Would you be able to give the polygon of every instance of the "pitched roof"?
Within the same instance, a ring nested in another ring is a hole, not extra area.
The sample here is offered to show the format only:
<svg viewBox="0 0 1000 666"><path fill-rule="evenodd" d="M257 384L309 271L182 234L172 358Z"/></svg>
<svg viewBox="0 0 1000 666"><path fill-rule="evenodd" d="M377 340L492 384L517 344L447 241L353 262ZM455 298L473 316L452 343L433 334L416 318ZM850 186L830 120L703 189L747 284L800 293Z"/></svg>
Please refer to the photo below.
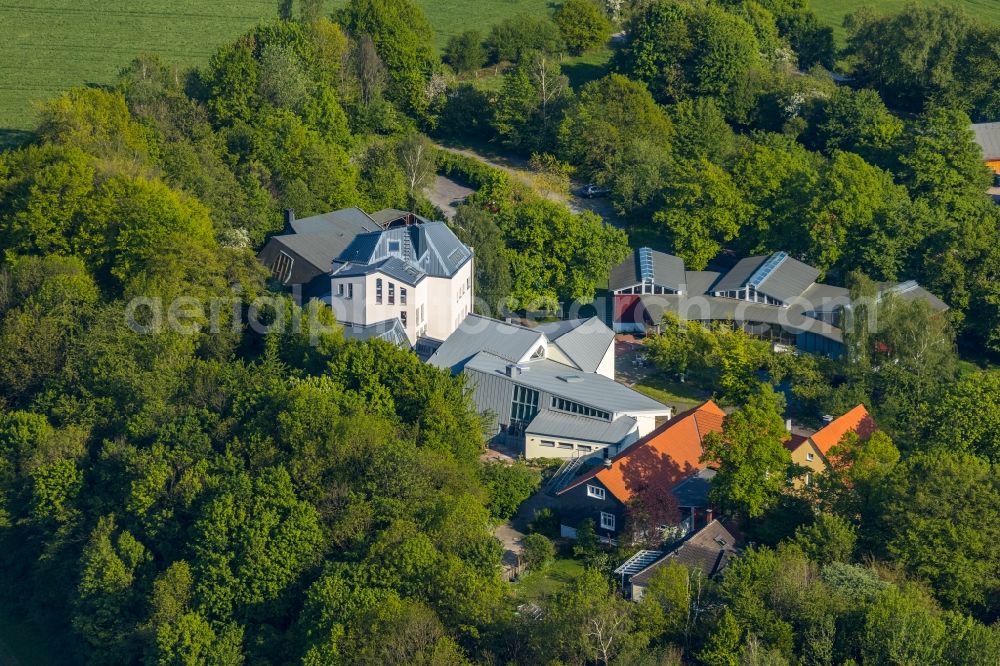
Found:
<svg viewBox="0 0 1000 666"><path fill-rule="evenodd" d="M1000 159L1000 122L991 122L989 123L983 123L973 124L971 128L973 132L975 142L981 147L984 160L995 160Z"/></svg>
<svg viewBox="0 0 1000 666"><path fill-rule="evenodd" d="M948 310L949 306L943 301L935 295L927 290L914 280L909 280L899 283L879 283L878 287L879 291L879 296L886 294L890 294L904 301L909 302L916 300L922 300L926 301L932 310L939 313Z"/></svg>
<svg viewBox="0 0 1000 666"><path fill-rule="evenodd" d="M664 286L674 290L679 290L683 287L685 275L685 266L683 260L679 257L644 247L633 251L622 263L612 268L609 281L609 289L613 291L643 283L647 278L654 284Z"/></svg>
<svg viewBox="0 0 1000 666"><path fill-rule="evenodd" d="M614 413L666 415L670 412L668 407L601 374L583 372L549 359L542 359L523 362L518 365L520 371L513 376L508 376L508 369L515 361L500 357L490 352L482 351L464 363L466 374L478 372L488 376L502 376L511 382L566 399L599 410ZM432 362L449 342L447 341L430 360Z"/></svg>
<svg viewBox="0 0 1000 666"><path fill-rule="evenodd" d="M585 372L596 372L601 362L614 341L614 332L596 316L586 319L581 319L548 323L540 325L534 329L542 332L575 364Z"/></svg>
<svg viewBox="0 0 1000 666"><path fill-rule="evenodd" d="M823 455L827 455L828 451L839 443L845 434L849 432L856 432L862 439L869 436L877 429L874 421L863 404L859 405L833 421L820 430L809 436Z"/></svg>
<svg viewBox="0 0 1000 666"><path fill-rule="evenodd" d="M653 482L665 484L672 487L696 473L705 466L701 462L703 438L710 432L721 432L725 414L713 401L709 400L701 405L678 415L620 453L612 459L609 466L603 466L586 473L557 493L561 494L595 477L620 501L624 503L630 500L634 494Z"/></svg>
<svg viewBox="0 0 1000 666"><path fill-rule="evenodd" d="M817 269L793 258L782 252L777 252L769 256L748 257L741 260L712 288L712 292L717 292L738 290L750 284L759 292L786 303L802 294L815 281L819 274Z"/></svg>
<svg viewBox="0 0 1000 666"><path fill-rule="evenodd" d="M694 569L699 569L708 577L714 576L727 566L730 560L738 554L735 537L718 520L714 520L690 536L676 548L631 577L632 584L645 585L658 569L671 561L676 561Z"/></svg>
<svg viewBox="0 0 1000 666"><path fill-rule="evenodd" d="M438 348L427 362L438 367L448 368L454 373L462 371L468 361L481 352L485 351L510 363L516 363L543 344L545 340L542 333L525 327L470 313L459 326Z"/></svg>
<svg viewBox="0 0 1000 666"><path fill-rule="evenodd" d="M617 444L636 429L637 420L631 416L622 416L610 422L572 414L566 414L545 409L539 412L525 429L525 434L532 434L544 436L561 437L588 442L604 444Z"/></svg>

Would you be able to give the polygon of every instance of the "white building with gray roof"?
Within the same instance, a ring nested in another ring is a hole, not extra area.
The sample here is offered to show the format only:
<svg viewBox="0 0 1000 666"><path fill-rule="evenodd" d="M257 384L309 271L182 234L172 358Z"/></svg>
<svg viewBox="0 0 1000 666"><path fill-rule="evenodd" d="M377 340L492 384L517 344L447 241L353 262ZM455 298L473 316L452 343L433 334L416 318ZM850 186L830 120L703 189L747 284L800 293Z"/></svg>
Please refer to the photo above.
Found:
<svg viewBox="0 0 1000 666"><path fill-rule="evenodd" d="M430 357L429 363L465 375L480 413L493 415L493 435L523 446L525 457L583 458L593 456L611 457L655 428L656 420L670 417L670 408L614 381L614 333L596 317L548 323L531 328L471 314L462 324Z"/></svg>
<svg viewBox="0 0 1000 666"><path fill-rule="evenodd" d="M440 341L446 339L473 308L473 251L459 240L446 224L394 209L386 209L370 215L355 207L299 220L286 210L286 233L272 237L257 256L282 284L300 289L303 298L318 298L330 305L348 337L362 338L378 337L412 346L422 337Z"/></svg>

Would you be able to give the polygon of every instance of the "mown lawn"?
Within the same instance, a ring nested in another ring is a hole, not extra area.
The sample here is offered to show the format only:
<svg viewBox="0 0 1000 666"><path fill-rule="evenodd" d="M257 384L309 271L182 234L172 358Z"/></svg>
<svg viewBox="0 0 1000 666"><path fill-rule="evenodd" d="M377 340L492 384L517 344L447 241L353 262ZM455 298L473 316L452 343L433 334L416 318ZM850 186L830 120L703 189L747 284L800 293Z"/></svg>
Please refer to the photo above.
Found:
<svg viewBox="0 0 1000 666"><path fill-rule="evenodd" d="M685 405L694 406L706 400L708 396L704 392L690 383L681 383L677 381L669 380L659 374L650 374L631 387L633 389L658 401L667 404L676 404L681 407Z"/></svg>
<svg viewBox="0 0 1000 666"><path fill-rule="evenodd" d="M576 560L559 558L555 560L548 568L540 572L530 572L522 576L514 586L514 593L518 601L537 603L563 590L584 572L583 564Z"/></svg>
<svg viewBox="0 0 1000 666"><path fill-rule="evenodd" d="M165 3L148 0L10 0L0 3L0 145L18 139L18 131L34 126L34 105L72 86L108 84L114 80L119 70L140 53L157 53L170 62L186 65L204 64L219 46L232 40L257 22L277 17L278 0L171 0ZM552 12L549 0L416 0L426 13L434 29L436 46L441 49L450 36L472 27L486 34L492 25L505 17L523 13ZM345 4L347 0L327 0L325 10L331 12Z"/></svg>
<svg viewBox="0 0 1000 666"><path fill-rule="evenodd" d="M898 12L906 4L907 0L810 0L811 5L821 22L834 28L835 36L839 45L844 45L845 32L842 26L844 16L863 6L872 6L883 12L890 13ZM1000 23L1000 2L996 0L940 0L940 4L952 4L962 7L969 15L995 23Z"/></svg>

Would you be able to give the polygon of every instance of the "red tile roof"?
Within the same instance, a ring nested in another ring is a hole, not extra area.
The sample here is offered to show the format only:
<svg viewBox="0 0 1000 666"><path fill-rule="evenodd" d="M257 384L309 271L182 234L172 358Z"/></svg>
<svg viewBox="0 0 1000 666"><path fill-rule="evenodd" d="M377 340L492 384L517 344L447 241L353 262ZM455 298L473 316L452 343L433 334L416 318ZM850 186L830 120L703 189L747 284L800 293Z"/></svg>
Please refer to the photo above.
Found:
<svg viewBox="0 0 1000 666"><path fill-rule="evenodd" d="M855 432L863 439L871 435L876 429L875 423L862 403L825 426L809 437L825 457L829 450L838 444L846 433Z"/></svg>
<svg viewBox="0 0 1000 666"><path fill-rule="evenodd" d="M628 502L634 494L653 481L672 487L705 467L701 462L703 438L710 432L722 432L725 413L711 399L704 404L682 413L662 425L614 457L610 466L601 466L584 475L557 493L562 494L595 477L621 502Z"/></svg>

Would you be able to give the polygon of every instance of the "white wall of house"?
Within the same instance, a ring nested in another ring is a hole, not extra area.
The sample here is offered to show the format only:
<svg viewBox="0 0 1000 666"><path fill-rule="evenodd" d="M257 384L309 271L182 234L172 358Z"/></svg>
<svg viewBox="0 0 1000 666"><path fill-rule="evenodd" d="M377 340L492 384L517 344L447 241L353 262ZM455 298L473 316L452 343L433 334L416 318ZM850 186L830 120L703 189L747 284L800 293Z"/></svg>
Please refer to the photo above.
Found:
<svg viewBox="0 0 1000 666"><path fill-rule="evenodd" d="M367 325L395 318L405 319L405 331L412 345L421 334L440 340L446 339L472 310L473 296L472 281L473 263L470 259L451 279L426 276L415 285L409 285L380 272L358 277L343 278L331 277L331 306L339 322ZM378 280L382 283L381 299L378 298ZM406 292L406 303L402 302L404 288ZM393 297L390 303L390 285Z"/></svg>
<svg viewBox="0 0 1000 666"><path fill-rule="evenodd" d="M637 419L637 430L641 438L654 430L656 426L656 415L652 414L630 414ZM672 418L672 410L667 414L668 418Z"/></svg>
<svg viewBox="0 0 1000 666"><path fill-rule="evenodd" d="M614 380L615 378L615 345L613 340L601 361L596 371L599 374Z"/></svg>
<svg viewBox="0 0 1000 666"><path fill-rule="evenodd" d="M600 443L572 438L558 437L533 433L525 433L525 459L544 458L556 458L565 459L598 457L603 458L605 449L609 448L608 457L612 457L639 439L640 435L637 430L629 434L620 442L616 444Z"/></svg>
<svg viewBox="0 0 1000 666"><path fill-rule="evenodd" d="M427 292L427 317L426 336L439 340L445 340L454 332L465 318L473 309L473 266L474 260L470 259L451 279L428 277L422 281L428 283Z"/></svg>

